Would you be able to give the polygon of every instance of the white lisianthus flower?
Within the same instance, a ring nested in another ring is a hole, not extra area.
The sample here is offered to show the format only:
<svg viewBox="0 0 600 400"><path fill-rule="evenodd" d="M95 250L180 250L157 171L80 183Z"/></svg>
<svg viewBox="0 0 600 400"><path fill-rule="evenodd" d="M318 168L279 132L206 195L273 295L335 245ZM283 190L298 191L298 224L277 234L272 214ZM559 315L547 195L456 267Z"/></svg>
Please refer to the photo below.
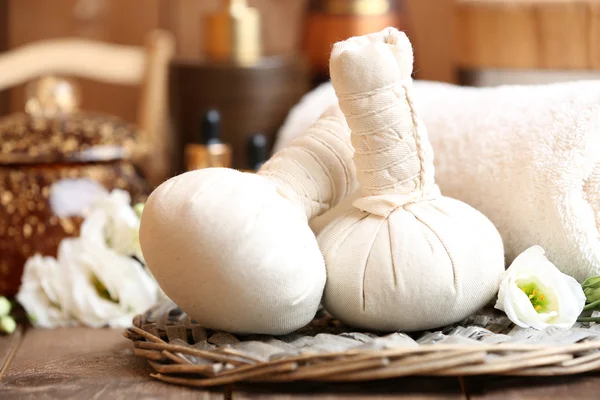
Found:
<svg viewBox="0 0 600 400"><path fill-rule="evenodd" d="M83 186L88 187L91 194L95 187L84 180L69 180L53 187L56 211L61 211L63 215L85 215L79 238L64 238L59 246L57 259L37 255L27 260L20 290L17 298L27 311L35 326L51 328L79 323L92 327L126 327L131 325L134 316L143 312L157 302L161 293L157 283L142 263L143 259L139 242L140 206L135 209L130 205L129 193L117 189L110 193L96 189L97 197L92 201L89 196L78 202L68 201Z"/></svg>
<svg viewBox="0 0 600 400"><path fill-rule="evenodd" d="M130 204L131 199L129 193L120 189L116 189L106 196L101 196L93 203L90 211L82 225L81 230L81 237L85 237L92 233L92 235L101 232L108 247L123 255L134 256L143 262L143 259L139 239L139 231L140 219Z"/></svg>
<svg viewBox="0 0 600 400"><path fill-rule="evenodd" d="M22 278L22 284L16 298L24 308L34 326L44 328L53 328L77 324L71 313L72 308L70 278L53 257L46 257L36 254L27 260Z"/></svg>
<svg viewBox="0 0 600 400"><path fill-rule="evenodd" d="M575 279L559 271L545 256L544 250L539 246L533 246L519 255L505 272L500 288L495 308L504 311L512 322L521 327L530 327L540 330L550 326L568 329L572 327L581 313L585 304L586 299L581 286Z"/></svg>
<svg viewBox="0 0 600 400"><path fill-rule="evenodd" d="M92 327L102 327L107 325L111 327L125 327L130 326L134 316L143 312L157 302L159 293L157 284L138 261L130 257L121 255L96 240L81 237L73 239L64 239L60 244L58 256L59 263L63 266L69 275L72 282L72 312L76 319L85 325Z"/></svg>
<svg viewBox="0 0 600 400"><path fill-rule="evenodd" d="M109 193L104 187L94 180L87 178L78 178L74 179L66 178L58 181L53 184L50 189L49 202L53 213L58 217L68 217L77 216L84 217L93 203L99 198L107 197Z"/></svg>

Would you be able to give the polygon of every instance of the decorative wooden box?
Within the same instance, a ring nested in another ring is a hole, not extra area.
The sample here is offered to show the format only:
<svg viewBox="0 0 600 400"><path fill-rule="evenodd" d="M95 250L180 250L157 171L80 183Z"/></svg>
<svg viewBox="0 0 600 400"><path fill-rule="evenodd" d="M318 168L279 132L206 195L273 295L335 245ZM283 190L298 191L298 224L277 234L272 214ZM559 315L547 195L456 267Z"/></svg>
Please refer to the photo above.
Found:
<svg viewBox="0 0 600 400"><path fill-rule="evenodd" d="M144 200L150 190L145 181L138 173L132 161L138 150L136 130L133 126L114 117L78 111L51 115L38 110L39 102L28 102L28 113L18 113L0 119L0 295L12 296L17 293L26 258L38 253L45 255L55 255L59 242L65 237L78 234L81 217L57 217L50 202L51 186L62 179L89 178L99 183L107 189L120 188L129 191L135 200Z"/></svg>

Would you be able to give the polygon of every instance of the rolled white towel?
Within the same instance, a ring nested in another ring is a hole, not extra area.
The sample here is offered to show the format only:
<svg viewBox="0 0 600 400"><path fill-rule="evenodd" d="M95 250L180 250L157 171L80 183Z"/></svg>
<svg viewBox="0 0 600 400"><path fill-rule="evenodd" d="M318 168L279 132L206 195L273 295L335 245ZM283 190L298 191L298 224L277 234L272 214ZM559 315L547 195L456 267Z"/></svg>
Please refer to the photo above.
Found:
<svg viewBox="0 0 600 400"><path fill-rule="evenodd" d="M549 258L564 272L581 281L590 276L600 274L600 110L600 81L582 81L531 86L505 86L494 88L471 88L435 83L421 83L418 88L421 109L436 155L436 176L441 189L450 196L466 202L482 212L491 219L502 234L508 262L532 245L541 245L546 251Z"/></svg>
<svg viewBox="0 0 600 400"><path fill-rule="evenodd" d="M508 263L529 246L537 245L544 247L549 258L564 272L581 281L600 272L600 81L580 81L533 86L504 86L493 88L470 88L431 82L415 82L416 96L435 154L436 180L444 193L473 206L489 217L502 234ZM294 137L289 125L286 137Z"/></svg>

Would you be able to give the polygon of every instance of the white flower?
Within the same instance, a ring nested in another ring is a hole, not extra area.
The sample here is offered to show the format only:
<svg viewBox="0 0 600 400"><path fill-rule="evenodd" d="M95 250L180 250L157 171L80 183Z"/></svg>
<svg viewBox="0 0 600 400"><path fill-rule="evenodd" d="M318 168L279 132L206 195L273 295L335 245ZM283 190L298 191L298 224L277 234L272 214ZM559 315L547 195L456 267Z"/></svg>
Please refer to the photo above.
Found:
<svg viewBox="0 0 600 400"><path fill-rule="evenodd" d="M81 229L81 237L93 236L95 241L101 235L106 244L120 254L130 256L134 256L143 261L139 238L139 230L140 220L130 203L131 199L130 196L126 191L115 189L109 195L101 196L94 201L89 213L83 223Z"/></svg>
<svg viewBox="0 0 600 400"><path fill-rule="evenodd" d="M56 182L50 187L49 203L54 214L59 217L85 216L92 204L99 198L108 196L108 192L104 187L94 180L86 178L79 178L77 179L63 179Z"/></svg>
<svg viewBox="0 0 600 400"><path fill-rule="evenodd" d="M60 243L58 258L60 265L65 268L70 277L72 284L72 313L79 322L91 327L102 327L108 325L112 327L123 327L130 326L134 316L143 312L158 301L158 286L141 264L136 259L118 254L103 243L82 236L81 238L65 239Z"/></svg>
<svg viewBox="0 0 600 400"><path fill-rule="evenodd" d="M115 189L110 193L98 183L90 179L63 179L52 185L50 193L50 202L53 212L60 217L79 216L86 217L81 227L82 235L101 233L106 243L117 252L124 255L133 256L143 261L139 238L140 214L143 206L132 207L129 193L119 189Z"/></svg>
<svg viewBox="0 0 600 400"><path fill-rule="evenodd" d="M129 327L134 316L143 312L156 303L160 294L160 289L148 270L141 264L143 260L139 241L140 207L136 210L131 206L129 193L121 190L115 190L109 194L85 180L68 180L54 187L51 193L55 210L61 215L84 215L85 219L81 227L80 237L63 239L59 246L57 259L37 255L29 259L25 267L22 286L17 298L25 308L36 326L45 327L54 327L74 324L78 322L91 327ZM80 201L69 200L82 188L87 188L88 195ZM92 201L91 195L94 191L97 195Z"/></svg>
<svg viewBox="0 0 600 400"><path fill-rule="evenodd" d="M26 262L22 279L22 284L16 298L25 309L34 326L46 328L52 328L76 324L71 314L70 281L69 277L53 257L46 257L36 254Z"/></svg>
<svg viewBox="0 0 600 400"><path fill-rule="evenodd" d="M518 256L504 274L495 308L504 311L512 322L521 327L530 327L541 330L549 326L554 326L567 329L572 327L581 313L585 304L586 299L580 284L573 278L560 272L545 256L544 250L539 246L533 246Z"/></svg>

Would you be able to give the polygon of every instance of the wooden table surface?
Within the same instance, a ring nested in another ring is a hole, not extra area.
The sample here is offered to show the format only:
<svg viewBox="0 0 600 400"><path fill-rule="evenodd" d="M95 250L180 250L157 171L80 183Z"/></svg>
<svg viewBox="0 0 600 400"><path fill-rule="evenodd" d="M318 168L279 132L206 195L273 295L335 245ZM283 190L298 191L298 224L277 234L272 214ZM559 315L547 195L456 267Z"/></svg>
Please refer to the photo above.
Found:
<svg viewBox="0 0 600 400"><path fill-rule="evenodd" d="M484 377L459 379L455 378L409 378L359 384L328 384L262 385L258 386L238 385L210 390L197 390L161 383L149 377L150 371L144 360L135 358L132 353L132 344L120 335L122 330L77 328L45 330L20 327L13 336L0 336L0 400L27 399L219 399L223 398L246 399L264 398L274 400L288 399L293 400L314 397L321 399L354 399L358 400L390 397L404 399L546 399L550 398L571 399L600 399L600 374L575 377L533 378L504 378Z"/></svg>

